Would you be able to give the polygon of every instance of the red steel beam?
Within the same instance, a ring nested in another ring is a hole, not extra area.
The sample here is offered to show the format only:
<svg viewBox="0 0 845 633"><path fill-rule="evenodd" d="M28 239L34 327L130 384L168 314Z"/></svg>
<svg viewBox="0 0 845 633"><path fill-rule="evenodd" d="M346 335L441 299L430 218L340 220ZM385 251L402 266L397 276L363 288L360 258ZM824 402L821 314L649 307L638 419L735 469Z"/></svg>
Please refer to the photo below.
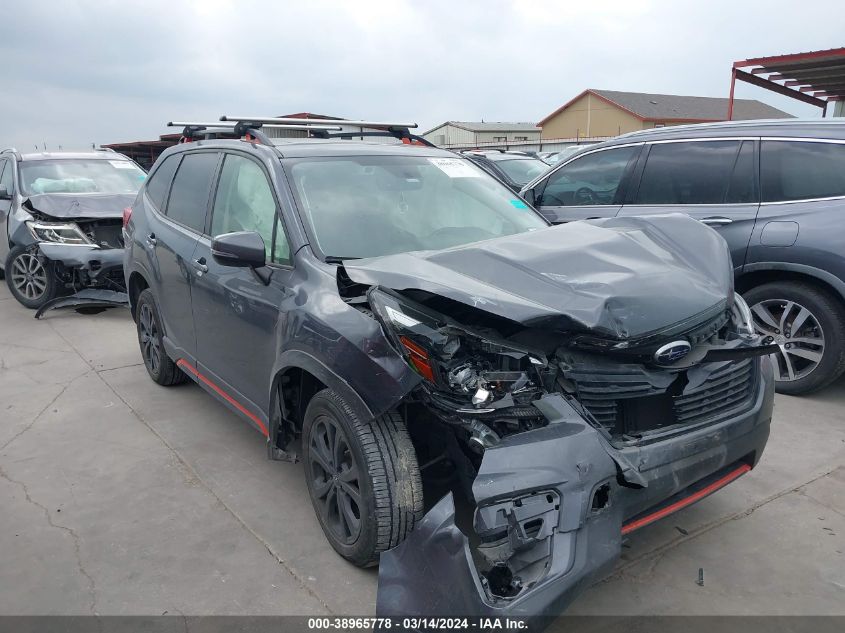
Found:
<svg viewBox="0 0 845 633"><path fill-rule="evenodd" d="M833 49L801 53L748 59L734 62L733 68L744 68L750 66L763 66L820 59L827 58L845 57L845 48Z"/></svg>
<svg viewBox="0 0 845 633"><path fill-rule="evenodd" d="M734 99L735 85L738 72L736 68L732 68L731 79L728 109L727 118L728 122L732 120L734 104Z"/></svg>
<svg viewBox="0 0 845 633"><path fill-rule="evenodd" d="M733 84L735 79L760 87L764 88L782 95L792 97L798 100L821 108L825 108L825 101L809 95L803 92L797 91L759 77L745 71L734 68L732 70L732 85L731 96L729 102L729 121L732 114L733 106Z"/></svg>

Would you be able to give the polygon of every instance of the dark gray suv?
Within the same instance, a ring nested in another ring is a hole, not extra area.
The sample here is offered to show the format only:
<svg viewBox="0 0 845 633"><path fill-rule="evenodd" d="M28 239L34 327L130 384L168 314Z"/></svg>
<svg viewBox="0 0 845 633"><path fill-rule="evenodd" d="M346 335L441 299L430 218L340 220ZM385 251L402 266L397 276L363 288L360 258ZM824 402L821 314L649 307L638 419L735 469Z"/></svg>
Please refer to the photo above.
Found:
<svg viewBox="0 0 845 633"><path fill-rule="evenodd" d="M427 145L388 125L404 143L372 143L335 139L276 142L244 123L244 139L185 142L162 153L126 218L124 269L142 357L151 379L165 387L192 379L263 433L271 459L303 459L308 493L326 538L338 553L357 565L380 564L377 612L383 615L446 614L550 615L563 609L577 593L609 571L620 554L623 536L704 497L749 471L759 461L768 437L774 396L770 349L754 331L750 310L734 289L726 243L711 229L681 214L664 219L618 218L553 227L504 185L468 160Z"/></svg>
<svg viewBox="0 0 845 633"><path fill-rule="evenodd" d="M737 287L752 308L757 331L778 348L772 356L778 392L794 394L810 393L829 384L845 372L845 150L845 121L752 121L672 127L633 133L588 148L525 187L521 193L553 224L582 219L683 212L715 228L729 242Z"/></svg>

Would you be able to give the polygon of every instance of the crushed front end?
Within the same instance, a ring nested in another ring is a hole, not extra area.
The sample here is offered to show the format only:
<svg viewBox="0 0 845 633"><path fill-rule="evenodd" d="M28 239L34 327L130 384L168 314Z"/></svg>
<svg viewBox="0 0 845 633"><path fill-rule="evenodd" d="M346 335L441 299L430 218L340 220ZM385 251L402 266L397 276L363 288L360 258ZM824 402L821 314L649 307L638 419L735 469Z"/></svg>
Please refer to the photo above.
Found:
<svg viewBox="0 0 845 633"><path fill-rule="evenodd" d="M517 323L475 307L421 291L394 291L372 286L367 293L366 307L377 317L394 346L423 380L402 404L425 469L442 470L448 462L454 479L406 541L381 556L377 610L380 615L489 615L543 617L560 613L578 593L609 572L619 556L623 535L707 495L751 469L758 462L768 437L773 401L773 381L767 348L753 332L748 306L734 293L713 307L671 327L624 339Z"/></svg>
<svg viewBox="0 0 845 633"><path fill-rule="evenodd" d="M62 196L41 194L25 201L16 217L11 237L14 243L27 247L30 252L46 263L59 288L58 296L41 306L36 314L39 318L46 310L62 307L101 307L126 304L125 282L122 270L123 248L122 221L122 209L131 202L131 196L121 195L76 196L70 201L56 199Z"/></svg>

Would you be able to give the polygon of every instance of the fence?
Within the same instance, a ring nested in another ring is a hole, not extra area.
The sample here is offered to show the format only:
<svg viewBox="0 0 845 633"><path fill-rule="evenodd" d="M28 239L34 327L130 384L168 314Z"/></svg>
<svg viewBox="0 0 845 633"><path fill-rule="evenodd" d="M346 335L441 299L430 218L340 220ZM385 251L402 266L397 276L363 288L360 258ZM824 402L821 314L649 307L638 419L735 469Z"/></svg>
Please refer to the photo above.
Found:
<svg viewBox="0 0 845 633"><path fill-rule="evenodd" d="M453 149L457 150L468 149L494 149L515 150L535 152L554 152L573 145L585 145L597 143L614 137L604 136L602 137L584 137L544 139L529 141L500 141L475 143L463 143L443 144L439 146L445 149Z"/></svg>

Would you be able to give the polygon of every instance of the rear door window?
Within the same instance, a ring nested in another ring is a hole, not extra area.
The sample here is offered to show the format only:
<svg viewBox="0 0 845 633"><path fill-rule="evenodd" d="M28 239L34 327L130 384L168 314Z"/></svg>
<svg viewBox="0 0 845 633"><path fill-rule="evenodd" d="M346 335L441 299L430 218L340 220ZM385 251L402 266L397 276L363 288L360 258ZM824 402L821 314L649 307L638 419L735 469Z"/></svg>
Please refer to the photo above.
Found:
<svg viewBox="0 0 845 633"><path fill-rule="evenodd" d="M649 205L721 204L726 202L732 172L740 152L740 141L717 141L662 143L652 144L640 182L635 204Z"/></svg>
<svg viewBox="0 0 845 633"><path fill-rule="evenodd" d="M217 152L203 152L184 155L174 178L167 206L167 216L174 221L200 233L204 231L211 185L219 156Z"/></svg>
<svg viewBox="0 0 845 633"><path fill-rule="evenodd" d="M761 178L763 202L771 202L803 200L845 196L845 144L804 141L763 141L761 148Z"/></svg>
<svg viewBox="0 0 845 633"><path fill-rule="evenodd" d="M163 162L154 172L146 184L146 193L157 209L163 211L166 198L174 174L181 158L181 153L167 157Z"/></svg>
<svg viewBox="0 0 845 633"><path fill-rule="evenodd" d="M640 150L640 146L630 146L599 151L576 159L555 171L548 179L539 200L539 206L560 206L605 205L618 204L617 200L620 186L630 164Z"/></svg>

